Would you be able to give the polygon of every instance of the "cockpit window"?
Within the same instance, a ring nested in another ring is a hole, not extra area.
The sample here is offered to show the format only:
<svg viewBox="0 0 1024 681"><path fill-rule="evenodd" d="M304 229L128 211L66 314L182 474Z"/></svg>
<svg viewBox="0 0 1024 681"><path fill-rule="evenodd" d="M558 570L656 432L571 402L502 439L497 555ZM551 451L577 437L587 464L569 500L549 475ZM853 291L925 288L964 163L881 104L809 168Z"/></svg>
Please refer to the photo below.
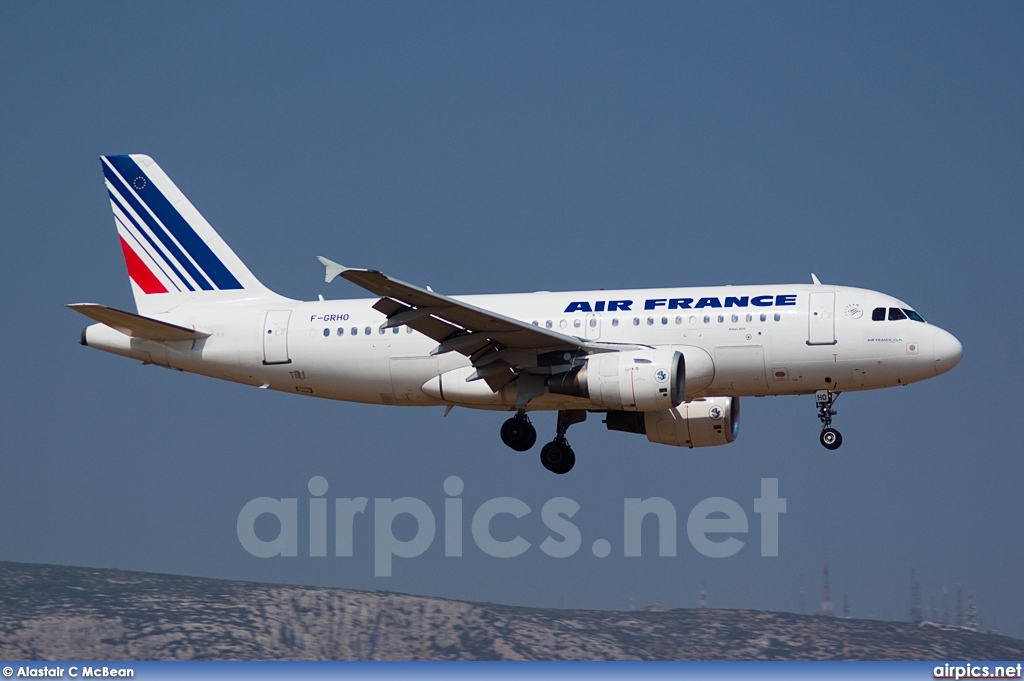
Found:
<svg viewBox="0 0 1024 681"><path fill-rule="evenodd" d="M886 314L886 308L882 307L874 309L872 313L872 321L884 321Z"/></svg>
<svg viewBox="0 0 1024 681"><path fill-rule="evenodd" d="M910 319L914 321L921 322L925 322L922 316L915 311L908 309L904 308L903 310Z"/></svg>
<svg viewBox="0 0 1024 681"><path fill-rule="evenodd" d="M889 308L888 317L889 321L894 321L906 319L907 315L899 308Z"/></svg>

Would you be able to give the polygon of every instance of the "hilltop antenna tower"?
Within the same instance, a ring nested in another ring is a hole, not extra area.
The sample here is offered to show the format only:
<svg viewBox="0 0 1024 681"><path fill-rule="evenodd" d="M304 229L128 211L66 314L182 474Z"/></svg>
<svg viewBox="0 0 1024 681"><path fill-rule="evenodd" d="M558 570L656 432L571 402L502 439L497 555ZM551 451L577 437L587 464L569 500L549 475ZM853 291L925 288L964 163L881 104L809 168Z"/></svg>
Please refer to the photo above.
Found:
<svg viewBox="0 0 1024 681"><path fill-rule="evenodd" d="M966 626L970 629L977 631L979 628L977 613L977 609L972 595L968 594L968 605Z"/></svg>
<svg viewBox="0 0 1024 681"><path fill-rule="evenodd" d="M799 614L803 615L806 614L805 607L805 590L804 575L801 573L799 577Z"/></svg>
<svg viewBox="0 0 1024 681"><path fill-rule="evenodd" d="M699 609L707 609L707 596L706 591L705 584L702 580L700 587L699 594Z"/></svg>
<svg viewBox="0 0 1024 681"><path fill-rule="evenodd" d="M829 617L835 616L831 597L830 576L828 556L827 546L824 553L823 578L823 588L822 611L822 615Z"/></svg>
<svg viewBox="0 0 1024 681"><path fill-rule="evenodd" d="M959 583L957 586L956 602L955 621L956 626L964 626L963 611L963 593L961 585Z"/></svg>
<svg viewBox="0 0 1024 681"><path fill-rule="evenodd" d="M942 624L950 624L949 592L948 586L944 586L942 590L943 602Z"/></svg>
<svg viewBox="0 0 1024 681"><path fill-rule="evenodd" d="M921 603L920 584L917 578L915 569L912 568L910 572L910 621L915 624L919 624L923 620Z"/></svg>

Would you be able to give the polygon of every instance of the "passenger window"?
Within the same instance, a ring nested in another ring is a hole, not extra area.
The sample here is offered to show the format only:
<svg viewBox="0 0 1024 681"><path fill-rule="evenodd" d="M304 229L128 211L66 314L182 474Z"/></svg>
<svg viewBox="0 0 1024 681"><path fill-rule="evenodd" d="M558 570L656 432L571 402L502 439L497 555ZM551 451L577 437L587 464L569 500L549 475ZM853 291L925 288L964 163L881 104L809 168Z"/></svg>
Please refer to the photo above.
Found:
<svg viewBox="0 0 1024 681"><path fill-rule="evenodd" d="M719 315L717 318L718 322L720 323L724 322L724 317L723 315Z"/></svg>
<svg viewBox="0 0 1024 681"><path fill-rule="evenodd" d="M683 321L683 319L681 316L677 316L676 318L675 316L675 324L677 325L681 325Z"/></svg>
<svg viewBox="0 0 1024 681"><path fill-rule="evenodd" d="M691 325L695 325L696 323L696 317L694 316L690 316L689 318L689 322Z"/></svg>
<svg viewBox="0 0 1024 681"><path fill-rule="evenodd" d="M562 329L566 329L568 324L566 319L561 319L559 322L559 327Z"/></svg>
<svg viewBox="0 0 1024 681"><path fill-rule="evenodd" d="M394 334L398 334L400 332L400 328L398 327L393 327L393 332Z"/></svg>
<svg viewBox="0 0 1024 681"><path fill-rule="evenodd" d="M343 336L344 334L344 329L340 327L338 327L336 332L338 336Z"/></svg>
<svg viewBox="0 0 1024 681"><path fill-rule="evenodd" d="M706 316L708 315L704 316L703 321L706 324L710 323L711 319L710 316Z"/></svg>
<svg viewBox="0 0 1024 681"><path fill-rule="evenodd" d="M358 328L356 327L352 327L351 330L351 335L355 336L358 335Z"/></svg>
<svg viewBox="0 0 1024 681"><path fill-rule="evenodd" d="M597 324L597 320L595 318L591 318L589 322L589 326L592 328L596 328Z"/></svg>
<svg viewBox="0 0 1024 681"><path fill-rule="evenodd" d="M906 319L907 317L900 308L889 308L888 319L891 321L896 321Z"/></svg>
<svg viewBox="0 0 1024 681"><path fill-rule="evenodd" d="M330 330L329 328L325 328L323 331L323 336L325 337L329 337L330 335Z"/></svg>
<svg viewBox="0 0 1024 681"><path fill-rule="evenodd" d="M553 323L552 320L548 320L545 322L545 326L547 329L551 329L553 327Z"/></svg>
<svg viewBox="0 0 1024 681"><path fill-rule="evenodd" d="M775 313L774 316L774 321L779 322L777 321L781 321L781 314L779 313Z"/></svg>
<svg viewBox="0 0 1024 681"><path fill-rule="evenodd" d="M619 324L619 319L617 318L613 318L611 323L613 327L617 327Z"/></svg>
<svg viewBox="0 0 1024 681"><path fill-rule="evenodd" d="M366 326L364 329L365 336L366 335L370 335L371 333L371 328L370 326Z"/></svg>
<svg viewBox="0 0 1024 681"><path fill-rule="evenodd" d="M872 321L881 321L885 319L886 313L886 308L882 307L878 307L873 310L872 315Z"/></svg>
<svg viewBox="0 0 1024 681"><path fill-rule="evenodd" d="M640 322L640 318L638 317L634 317L633 321L633 325L635 326L639 326Z"/></svg>
<svg viewBox="0 0 1024 681"><path fill-rule="evenodd" d="M380 335L384 335L386 333L386 329L382 328L379 328L378 330Z"/></svg>
<svg viewBox="0 0 1024 681"><path fill-rule="evenodd" d="M667 325L668 323L668 318L666 317L662 317L661 323L663 324L661 325Z"/></svg>
<svg viewBox="0 0 1024 681"><path fill-rule="evenodd" d="M573 323L575 329L576 327L577 329L581 327L581 320L579 319L575 319Z"/></svg>
<svg viewBox="0 0 1024 681"><path fill-rule="evenodd" d="M652 317L648 317L647 320L647 325L653 325L654 323L654 318Z"/></svg>
<svg viewBox="0 0 1024 681"><path fill-rule="evenodd" d="M761 313L760 316L760 321L762 322L766 322L767 320L767 316L765 313Z"/></svg>
<svg viewBox="0 0 1024 681"><path fill-rule="evenodd" d="M406 327L407 331L407 334L409 334L413 333L413 328L411 327Z"/></svg>
<svg viewBox="0 0 1024 681"><path fill-rule="evenodd" d="M539 322L536 320L532 321L531 324L535 326L539 326Z"/></svg>
<svg viewBox="0 0 1024 681"><path fill-rule="evenodd" d="M746 317L746 322L752 322L753 320L753 315L749 314L747 314Z"/></svg>
<svg viewBox="0 0 1024 681"><path fill-rule="evenodd" d="M736 314L732 315L731 320L734 324L735 323L739 321L739 319L738 315L734 315Z"/></svg>

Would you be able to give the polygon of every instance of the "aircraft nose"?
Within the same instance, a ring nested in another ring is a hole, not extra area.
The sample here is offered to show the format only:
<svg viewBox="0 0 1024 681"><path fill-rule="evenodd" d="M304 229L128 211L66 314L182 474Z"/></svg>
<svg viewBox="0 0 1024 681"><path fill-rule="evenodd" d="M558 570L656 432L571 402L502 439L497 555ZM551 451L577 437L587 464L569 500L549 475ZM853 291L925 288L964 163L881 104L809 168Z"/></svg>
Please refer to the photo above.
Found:
<svg viewBox="0 0 1024 681"><path fill-rule="evenodd" d="M941 329L937 329L933 338L934 357L936 374L941 374L947 372L956 366L960 362L963 352L962 346L958 339L950 333Z"/></svg>

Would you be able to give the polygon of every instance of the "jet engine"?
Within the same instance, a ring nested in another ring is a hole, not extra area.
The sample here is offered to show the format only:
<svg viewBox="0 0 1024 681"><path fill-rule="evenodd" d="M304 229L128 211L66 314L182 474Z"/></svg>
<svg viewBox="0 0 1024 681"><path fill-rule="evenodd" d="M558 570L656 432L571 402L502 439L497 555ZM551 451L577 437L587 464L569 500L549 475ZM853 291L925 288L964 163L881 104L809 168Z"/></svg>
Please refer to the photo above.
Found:
<svg viewBox="0 0 1024 681"><path fill-rule="evenodd" d="M738 434L739 418L739 397L709 397L685 402L677 407L667 410L640 413L624 411L608 411L605 422L609 430L646 434L649 441L657 443L690 448L721 445L733 442Z"/></svg>
<svg viewBox="0 0 1024 681"><path fill-rule="evenodd" d="M567 372L553 375L548 379L547 386L550 393L586 398L600 408L633 412L651 412L671 409L683 401L686 375L683 353L671 348L655 349L604 353L591 355L580 365Z"/></svg>

